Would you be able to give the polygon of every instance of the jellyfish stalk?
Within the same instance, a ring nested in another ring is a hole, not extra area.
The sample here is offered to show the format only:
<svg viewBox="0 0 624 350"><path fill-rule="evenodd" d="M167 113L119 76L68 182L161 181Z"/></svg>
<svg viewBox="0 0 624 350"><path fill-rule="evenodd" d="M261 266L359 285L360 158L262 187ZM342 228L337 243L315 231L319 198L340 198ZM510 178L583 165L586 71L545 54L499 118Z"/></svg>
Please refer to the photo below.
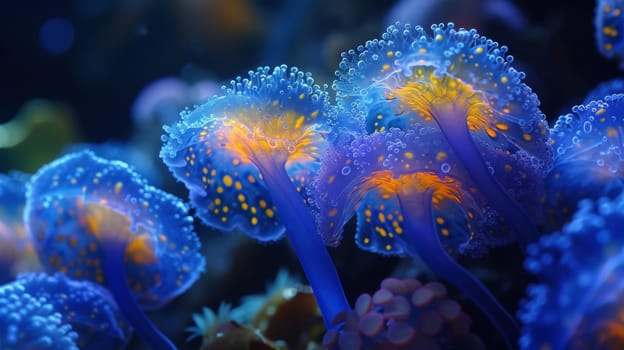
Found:
<svg viewBox="0 0 624 350"><path fill-rule="evenodd" d="M440 242L434 222L434 214L432 210L432 204L434 189L431 188L422 193L411 191L407 188L403 191L399 191L397 196L402 212L411 214L404 216L403 226L406 233L405 237L412 254L419 256L434 273L459 289L483 311L488 318L503 336L508 348L513 349L520 334L519 327L515 320L497 300L495 296L471 273L449 256Z"/></svg>
<svg viewBox="0 0 624 350"><path fill-rule="evenodd" d="M102 250L104 266L103 270L104 276L107 282L107 287L115 299L122 314L132 326L141 339L153 349L158 350L174 350L178 349L153 323L146 315L136 301L135 297L127 283L127 278L125 262L118 257L125 255L128 247L127 243L123 242L116 242L108 245Z"/></svg>

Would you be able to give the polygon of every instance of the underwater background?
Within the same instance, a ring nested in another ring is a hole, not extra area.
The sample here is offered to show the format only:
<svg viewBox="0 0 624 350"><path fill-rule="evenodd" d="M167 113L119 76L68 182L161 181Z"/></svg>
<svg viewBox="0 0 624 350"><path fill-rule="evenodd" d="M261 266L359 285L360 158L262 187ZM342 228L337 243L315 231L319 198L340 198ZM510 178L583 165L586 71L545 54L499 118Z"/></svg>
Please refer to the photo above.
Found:
<svg viewBox="0 0 624 350"><path fill-rule="evenodd" d="M162 125L175 125L182 111L190 112L216 94L222 94L221 86L260 67L287 65L312 74L315 84L332 86L343 53L379 36L396 21L429 29L432 24L453 22L456 28L476 29L479 34L508 47L515 69L526 74L523 81L539 98L539 107L549 125L578 105L602 98L586 99L588 93L602 83L621 76L619 57L605 57L596 45L596 1L428 0L376 1L179 0L175 1L117 0L28 1L5 3L0 19L0 173L16 177L20 185L2 180L0 220L1 225L24 225L8 219L20 221L25 198L9 199L9 192L32 180L30 192L48 200L44 182L53 182L42 167L66 155L88 149L103 159L119 159L131 165L142 178L131 186L142 187L144 182L188 202L190 187L169 171L176 165L165 164L159 155L165 139ZM247 236L239 226L231 232L210 227L194 216L192 225L199 241L198 252L205 260L205 270L190 280L187 290L176 292L163 291L165 303L146 309L147 316L179 349L200 349L203 337L188 338L209 328L192 317L207 307L217 312L223 302L236 306L248 295L263 294L275 278L292 287L307 283L305 275L288 239L259 241ZM360 249L352 237L358 226L355 219L346 221L341 243L328 249L351 307L362 293L375 293L384 278L416 278L422 282L441 281L420 259L374 254ZM540 268L525 262L545 251L557 244L526 251L516 243L494 245L476 256L459 256L455 259L485 285L508 312L516 316L527 295L527 286L540 282ZM289 349L319 348L325 330L322 318L308 294L275 322L274 340L286 338ZM448 298L457 301L472 321L469 327L487 349L506 349L505 339L478 306L453 285L446 283ZM0 249L9 262L0 274L0 283L12 283L17 272L41 271L31 250L17 247L18 252ZM148 349L137 334L128 337L125 349ZM203 346L207 349L270 349L279 348L225 345ZM542 234L562 230L562 224L539 226ZM34 216L54 222L53 213L41 211ZM464 348L444 341L438 344L440 349ZM614 330L624 347L624 325ZM103 160L80 160L81 164L101 164ZM228 330L241 340L252 336ZM566 344L552 349L584 349ZM528 340L520 347L539 349ZM525 317L524 332L532 332ZM611 200L619 190L608 189ZM607 220L603 227L619 227ZM5 246L13 238L1 237ZM117 336L131 332L123 327ZM84 348L108 348L102 344ZM37 172L36 180L25 179ZM583 211L595 215L588 206ZM616 0L610 6L621 8Z"/></svg>

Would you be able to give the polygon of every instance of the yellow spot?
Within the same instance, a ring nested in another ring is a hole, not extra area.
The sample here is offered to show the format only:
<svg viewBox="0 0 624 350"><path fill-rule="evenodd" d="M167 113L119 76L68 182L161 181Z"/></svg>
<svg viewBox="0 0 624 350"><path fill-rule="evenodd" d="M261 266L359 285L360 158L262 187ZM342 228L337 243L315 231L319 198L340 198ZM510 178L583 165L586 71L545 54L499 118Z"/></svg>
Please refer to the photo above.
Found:
<svg viewBox="0 0 624 350"><path fill-rule="evenodd" d="M389 70L391 66L388 64L384 64L382 67L382 71L387 71Z"/></svg>
<svg viewBox="0 0 624 350"><path fill-rule="evenodd" d="M225 175L224 177L223 175L222 181L225 186L228 187L232 186L233 182L232 177L229 175Z"/></svg>
<svg viewBox="0 0 624 350"><path fill-rule="evenodd" d="M304 116L300 116L295 122L295 125L294 125L296 129L300 128L302 126L305 119Z"/></svg>
<svg viewBox="0 0 624 350"><path fill-rule="evenodd" d="M123 183L121 182L117 182L114 187L114 192L115 194L119 194L121 192L123 185Z"/></svg>
<svg viewBox="0 0 624 350"><path fill-rule="evenodd" d="M255 217L252 217L251 220L251 224L253 225L257 225L258 221L259 220Z"/></svg>
<svg viewBox="0 0 624 350"><path fill-rule="evenodd" d="M127 259L137 264L154 264L158 262L158 260L154 253L152 245L148 235L141 235L131 240L126 250L126 259Z"/></svg>
<svg viewBox="0 0 624 350"><path fill-rule="evenodd" d="M266 201L261 199L260 201L259 199L259 203L258 201L260 207L263 208L265 208L267 205Z"/></svg>
<svg viewBox="0 0 624 350"><path fill-rule="evenodd" d="M386 222L385 221L385 217L384 214L380 212L379 214L378 212L378 221L382 223Z"/></svg>
<svg viewBox="0 0 624 350"><path fill-rule="evenodd" d="M333 175L332 175L328 178L327 183L328 184L332 185L331 184L335 181L335 176Z"/></svg>
<svg viewBox="0 0 624 350"><path fill-rule="evenodd" d="M305 99L305 93L301 93L299 96L300 101L301 100Z"/></svg>
<svg viewBox="0 0 624 350"><path fill-rule="evenodd" d="M388 51L387 53L387 57L392 58L394 56L394 52L392 51Z"/></svg>
<svg viewBox="0 0 624 350"><path fill-rule="evenodd" d="M414 158L414 154L411 152L405 152L404 154L405 158L410 160Z"/></svg>
<svg viewBox="0 0 624 350"><path fill-rule="evenodd" d="M232 160L232 165L237 166L240 164L240 160L236 158Z"/></svg>
<svg viewBox="0 0 624 350"><path fill-rule="evenodd" d="M441 34L437 34L435 38L436 41L441 41L443 40L443 36Z"/></svg>
<svg viewBox="0 0 624 350"><path fill-rule="evenodd" d="M238 194L237 199L239 200L237 201L244 202L245 200L245 196L242 194Z"/></svg>
<svg viewBox="0 0 624 350"><path fill-rule="evenodd" d="M247 179L249 183L253 183L251 184L255 183L256 180L255 179L252 175L248 175Z"/></svg>
<svg viewBox="0 0 624 350"><path fill-rule="evenodd" d="M614 128L610 127L608 127L606 131L607 131L607 135L611 137L617 136L617 132Z"/></svg>
<svg viewBox="0 0 624 350"><path fill-rule="evenodd" d="M228 213L229 211L229 207L226 205L222 207L223 214L224 213Z"/></svg>
<svg viewBox="0 0 624 350"><path fill-rule="evenodd" d="M274 216L274 211L272 209L268 208L265 211L266 216L270 218L273 218Z"/></svg>
<svg viewBox="0 0 624 350"><path fill-rule="evenodd" d="M449 234L449 233L448 229L444 228L441 229L441 234L444 236L448 236Z"/></svg>
<svg viewBox="0 0 624 350"><path fill-rule="evenodd" d="M390 251L392 248L391 244L386 244L385 249L388 251Z"/></svg>
<svg viewBox="0 0 624 350"><path fill-rule="evenodd" d="M369 244L370 242L370 238L366 237L366 239L365 237L363 241L364 243L365 244Z"/></svg>
<svg viewBox="0 0 624 350"><path fill-rule="evenodd" d="M510 172L512 170L512 166L508 164L507 163L504 167L504 171L506 172Z"/></svg>
<svg viewBox="0 0 624 350"><path fill-rule="evenodd" d="M336 215L338 211L337 208L333 208L328 212L328 216L331 217L335 216Z"/></svg>
<svg viewBox="0 0 624 350"><path fill-rule="evenodd" d="M497 136L497 133L492 129L486 126L485 129L485 130L489 137L494 138Z"/></svg>
<svg viewBox="0 0 624 350"><path fill-rule="evenodd" d="M532 140L532 138L531 134L528 134L526 133L522 135L523 139L528 142Z"/></svg>
<svg viewBox="0 0 624 350"><path fill-rule="evenodd" d="M436 160L439 161L443 161L447 159L447 153L442 151L441 151L436 154Z"/></svg>
<svg viewBox="0 0 624 350"><path fill-rule="evenodd" d="M440 217L437 217L436 220L437 224L441 224L440 225L444 224L445 221L444 218Z"/></svg>
<svg viewBox="0 0 624 350"><path fill-rule="evenodd" d="M484 51L483 47L479 47L475 49L475 54L480 54L484 52Z"/></svg>
<svg viewBox="0 0 624 350"><path fill-rule="evenodd" d="M221 200L220 198L216 198L215 200L214 198L214 204L218 206L221 204Z"/></svg>
<svg viewBox="0 0 624 350"><path fill-rule="evenodd" d="M242 189L242 185L240 181L236 181L235 184L235 188L236 190L240 190Z"/></svg>
<svg viewBox="0 0 624 350"><path fill-rule="evenodd" d="M224 191L224 189L220 186L218 186L216 190L216 191L218 194L222 194Z"/></svg>
<svg viewBox="0 0 624 350"><path fill-rule="evenodd" d="M497 123L496 126L496 128L502 131L507 131L509 127L508 126L507 124L501 123Z"/></svg>

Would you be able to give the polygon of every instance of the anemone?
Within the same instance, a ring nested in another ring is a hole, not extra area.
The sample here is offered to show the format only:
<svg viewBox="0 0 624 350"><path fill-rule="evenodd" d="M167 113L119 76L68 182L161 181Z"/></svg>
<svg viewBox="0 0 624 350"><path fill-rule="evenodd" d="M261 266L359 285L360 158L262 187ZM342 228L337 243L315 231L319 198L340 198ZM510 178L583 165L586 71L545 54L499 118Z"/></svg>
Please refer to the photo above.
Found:
<svg viewBox="0 0 624 350"><path fill-rule="evenodd" d="M613 198L621 192L624 187L624 165L622 153L624 146L623 138L624 132L624 94L614 94L586 104L573 107L572 112L559 117L551 131L553 148L555 151L553 167L546 178L544 205L546 215L545 230L549 232L559 229L570 220L577 207L577 203L585 198L596 199L605 196Z"/></svg>
<svg viewBox="0 0 624 350"><path fill-rule="evenodd" d="M145 180L125 163L96 157L90 150L66 155L42 167L29 181L24 216L27 230L33 238L36 250L47 271L60 271L73 278L90 280L107 286L124 316L142 339L156 349L176 348L151 322L143 312L142 308L158 308L188 289L203 271L205 260L199 253L200 243L193 230L192 219L188 214L188 207L179 198L148 185Z"/></svg>
<svg viewBox="0 0 624 350"><path fill-rule="evenodd" d="M538 283L530 285L527 289L527 297L522 300L518 314L523 326L519 344L521 349L529 349L546 348L554 350L569 349L621 349L624 345L624 321L622 317L624 311L621 301L624 294L624 286L622 279L624 272L624 253L622 249L624 238L622 228L624 224L624 195L612 199L605 197L594 200L589 199L581 201L573 219L559 231L544 236L537 242L528 247L525 268L537 277Z"/></svg>
<svg viewBox="0 0 624 350"><path fill-rule="evenodd" d="M180 121L165 128L164 143L160 155L175 177L186 185L190 193L190 202L196 209L196 214L206 225L226 231L239 229L255 239L266 242L279 240L286 232L315 295L327 325L334 316L348 307L340 281L332 261L316 229L314 218L305 200L306 189L319 166L321 154L326 147L324 136L329 110L328 93L316 84L310 74L283 65L274 68L262 67L250 72L248 78L237 77L221 96L214 97L192 111L183 113Z"/></svg>

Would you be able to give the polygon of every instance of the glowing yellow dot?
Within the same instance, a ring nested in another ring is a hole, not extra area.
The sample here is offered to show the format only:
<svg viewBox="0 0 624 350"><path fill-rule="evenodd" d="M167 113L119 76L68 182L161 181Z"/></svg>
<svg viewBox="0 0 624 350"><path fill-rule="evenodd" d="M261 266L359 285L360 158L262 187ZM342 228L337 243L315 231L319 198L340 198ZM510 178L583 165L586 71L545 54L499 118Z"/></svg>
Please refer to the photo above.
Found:
<svg viewBox="0 0 624 350"><path fill-rule="evenodd" d="M302 115L298 117L298 118L295 122L294 128L295 127L297 129L301 127L303 124L305 119L306 118Z"/></svg>
<svg viewBox="0 0 624 350"><path fill-rule="evenodd" d="M394 56L394 52L392 51L388 51L387 53L387 57L392 58Z"/></svg>
<svg viewBox="0 0 624 350"><path fill-rule="evenodd" d="M119 194L122 189L123 185L123 183L121 182L117 182L114 187L114 192L115 194Z"/></svg>
<svg viewBox="0 0 624 350"><path fill-rule="evenodd" d="M617 131L613 128L612 127L608 127L607 130L607 135L613 137L617 135Z"/></svg>
<svg viewBox="0 0 624 350"><path fill-rule="evenodd" d="M389 244L386 244L385 248L388 252L389 251L392 249L392 246Z"/></svg>
<svg viewBox="0 0 624 350"><path fill-rule="evenodd" d="M436 220L437 223L441 225L442 223L443 225L445 221L444 218L440 217L437 217Z"/></svg>
<svg viewBox="0 0 624 350"><path fill-rule="evenodd" d="M216 192L219 194L223 193L224 189L220 186L218 188L217 186Z"/></svg>
<svg viewBox="0 0 624 350"><path fill-rule="evenodd" d="M384 64L382 67L382 71L386 71L390 69L391 66L388 64Z"/></svg>
<svg viewBox="0 0 624 350"><path fill-rule="evenodd" d="M522 135L523 139L528 142L532 140L532 136L530 134L526 134L526 133Z"/></svg>
<svg viewBox="0 0 624 350"><path fill-rule="evenodd" d="M214 198L214 204L218 206L221 204L221 200L220 198L216 198L215 200Z"/></svg>
<svg viewBox="0 0 624 350"><path fill-rule="evenodd" d="M385 221L385 217L384 214L380 212L379 214L378 212L378 221L382 223L386 222Z"/></svg>
<svg viewBox="0 0 624 350"><path fill-rule="evenodd" d="M445 152L441 151L436 154L436 160L439 161L443 161L447 159L447 154Z"/></svg>
<svg viewBox="0 0 624 350"><path fill-rule="evenodd" d="M441 231L442 235L447 236L449 235L449 230L445 228L442 228Z"/></svg>
<svg viewBox="0 0 624 350"><path fill-rule="evenodd" d="M414 154L411 152L405 152L404 155L406 159L410 159L410 160L414 158Z"/></svg>
<svg viewBox="0 0 624 350"><path fill-rule="evenodd" d="M363 241L364 243L365 244L369 244L370 242L370 238L366 237L366 239L365 237Z"/></svg>
<svg viewBox="0 0 624 350"><path fill-rule="evenodd" d="M255 217L252 217L251 220L251 224L253 225L257 225L258 221L259 220Z"/></svg>
<svg viewBox="0 0 624 350"><path fill-rule="evenodd" d="M228 175L224 175L226 176L223 176L222 181L225 186L228 187L232 186L233 182L232 177Z"/></svg>
<svg viewBox="0 0 624 350"><path fill-rule="evenodd" d="M274 216L274 211L272 209L268 208L265 211L266 216L270 218L273 218Z"/></svg>
<svg viewBox="0 0 624 350"><path fill-rule="evenodd" d="M240 181L236 181L235 184L235 188L236 190L240 190L242 189L242 185Z"/></svg>
<svg viewBox="0 0 624 350"><path fill-rule="evenodd" d="M263 208L265 208L267 205L266 201L261 199L260 201L259 199L259 203L258 201L260 207Z"/></svg>
<svg viewBox="0 0 624 350"><path fill-rule="evenodd" d="M475 53L478 54L480 54L484 52L484 51L483 47L479 47L475 49Z"/></svg>
<svg viewBox="0 0 624 350"><path fill-rule="evenodd" d="M244 202L245 200L245 196L242 194L238 194L237 198L240 202Z"/></svg>
<svg viewBox="0 0 624 350"><path fill-rule="evenodd" d="M501 123L497 123L496 126L496 128L502 131L507 131L509 128L507 124Z"/></svg>

